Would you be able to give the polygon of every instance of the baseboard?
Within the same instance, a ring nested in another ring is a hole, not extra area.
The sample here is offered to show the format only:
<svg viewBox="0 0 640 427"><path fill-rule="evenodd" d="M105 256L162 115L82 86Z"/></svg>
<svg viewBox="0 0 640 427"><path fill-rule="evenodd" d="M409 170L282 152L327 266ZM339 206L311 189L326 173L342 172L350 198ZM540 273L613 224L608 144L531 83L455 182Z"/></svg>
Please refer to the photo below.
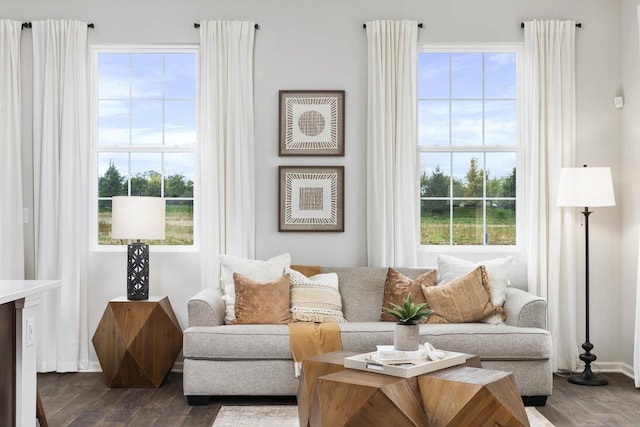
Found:
<svg viewBox="0 0 640 427"><path fill-rule="evenodd" d="M102 370L100 365L98 361L91 361L93 362L89 362L89 364L88 368L84 370L80 370L79 372L102 372ZM171 372L182 373L183 371L183 362L181 359L180 361L176 361L174 365L171 370Z"/></svg>
<svg viewBox="0 0 640 427"><path fill-rule="evenodd" d="M622 362L596 362L591 364L592 369L595 374L599 372L606 373L621 373L628 377L632 379L634 378L634 370L631 366L626 363ZM584 369L584 364L580 361L577 366L576 372L580 372Z"/></svg>

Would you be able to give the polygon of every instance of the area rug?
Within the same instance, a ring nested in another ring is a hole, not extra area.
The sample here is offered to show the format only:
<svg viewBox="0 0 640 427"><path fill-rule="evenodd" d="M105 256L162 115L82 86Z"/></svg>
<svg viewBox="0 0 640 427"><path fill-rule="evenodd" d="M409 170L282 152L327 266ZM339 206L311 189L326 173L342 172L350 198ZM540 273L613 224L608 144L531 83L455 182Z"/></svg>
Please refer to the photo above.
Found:
<svg viewBox="0 0 640 427"><path fill-rule="evenodd" d="M297 406L291 405L266 405L264 406L223 406L219 412L212 427L299 427ZM549 421L533 407L525 407L531 427L554 427Z"/></svg>

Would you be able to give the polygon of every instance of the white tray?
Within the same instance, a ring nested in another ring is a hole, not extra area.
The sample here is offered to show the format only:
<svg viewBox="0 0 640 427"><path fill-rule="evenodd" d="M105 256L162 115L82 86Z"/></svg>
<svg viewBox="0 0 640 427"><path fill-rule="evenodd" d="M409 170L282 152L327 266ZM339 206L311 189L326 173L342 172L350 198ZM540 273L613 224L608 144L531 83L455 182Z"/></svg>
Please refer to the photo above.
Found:
<svg viewBox="0 0 640 427"><path fill-rule="evenodd" d="M384 364L371 359L371 356L378 352L367 353L344 358L344 366L348 368L372 372L399 377L407 378L416 376L457 365L465 363L467 356L465 353L461 353L448 351L444 351L446 357L437 361L421 360L415 360L411 362L400 364Z"/></svg>

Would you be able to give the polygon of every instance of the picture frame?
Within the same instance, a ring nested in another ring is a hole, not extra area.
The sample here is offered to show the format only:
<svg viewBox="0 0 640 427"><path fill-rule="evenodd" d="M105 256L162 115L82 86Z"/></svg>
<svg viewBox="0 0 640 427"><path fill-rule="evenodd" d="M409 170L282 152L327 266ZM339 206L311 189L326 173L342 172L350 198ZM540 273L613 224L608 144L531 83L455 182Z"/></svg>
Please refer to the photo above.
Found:
<svg viewBox="0 0 640 427"><path fill-rule="evenodd" d="M344 166L279 166L279 231L344 232Z"/></svg>
<svg viewBox="0 0 640 427"><path fill-rule="evenodd" d="M345 90L279 90L279 108L280 156L344 156L344 110Z"/></svg>

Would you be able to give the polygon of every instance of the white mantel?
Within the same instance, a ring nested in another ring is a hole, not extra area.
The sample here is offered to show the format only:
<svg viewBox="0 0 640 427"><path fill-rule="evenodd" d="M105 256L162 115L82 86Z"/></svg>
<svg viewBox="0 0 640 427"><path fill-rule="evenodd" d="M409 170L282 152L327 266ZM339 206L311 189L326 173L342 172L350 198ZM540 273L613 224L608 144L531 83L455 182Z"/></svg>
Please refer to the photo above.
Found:
<svg viewBox="0 0 640 427"><path fill-rule="evenodd" d="M0 280L0 304L15 303L16 341L15 355L16 359L16 393L15 398L16 414L16 426L36 426L36 413L35 415L37 384L36 361L37 307L40 300L40 295L44 292L59 288L61 284L61 280Z"/></svg>

